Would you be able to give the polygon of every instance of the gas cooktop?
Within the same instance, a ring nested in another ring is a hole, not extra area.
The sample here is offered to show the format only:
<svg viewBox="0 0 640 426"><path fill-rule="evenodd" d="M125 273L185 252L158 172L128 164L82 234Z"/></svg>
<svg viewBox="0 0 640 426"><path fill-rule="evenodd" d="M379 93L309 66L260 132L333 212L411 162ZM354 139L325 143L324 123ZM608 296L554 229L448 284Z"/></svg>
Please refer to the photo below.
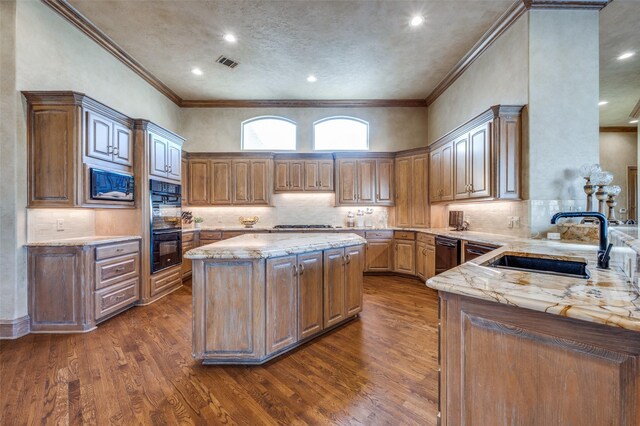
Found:
<svg viewBox="0 0 640 426"><path fill-rule="evenodd" d="M288 225L284 224L286 225L278 225L274 226L274 229L324 229L333 228L333 226L329 225Z"/></svg>

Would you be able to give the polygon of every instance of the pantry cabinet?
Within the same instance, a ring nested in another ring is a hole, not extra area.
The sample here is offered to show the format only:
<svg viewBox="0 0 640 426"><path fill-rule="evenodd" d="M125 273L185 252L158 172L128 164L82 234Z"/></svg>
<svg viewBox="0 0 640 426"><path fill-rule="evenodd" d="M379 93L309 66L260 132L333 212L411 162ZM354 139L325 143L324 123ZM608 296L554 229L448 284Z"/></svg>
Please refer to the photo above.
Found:
<svg viewBox="0 0 640 426"><path fill-rule="evenodd" d="M491 199L519 199L521 195L521 106L495 106L446 135L430 146L430 174L431 202L486 200Z"/></svg>
<svg viewBox="0 0 640 426"><path fill-rule="evenodd" d="M428 171L429 163L427 153L423 150L417 152L414 150L402 153L395 159L396 188L396 226L401 227L428 227L430 221L429 206L428 199L429 201Z"/></svg>
<svg viewBox="0 0 640 426"><path fill-rule="evenodd" d="M390 206L395 204L394 183L395 174L393 158L387 157L358 159L352 158L337 158L336 163L336 180L337 184L336 199L337 205L367 205Z"/></svg>

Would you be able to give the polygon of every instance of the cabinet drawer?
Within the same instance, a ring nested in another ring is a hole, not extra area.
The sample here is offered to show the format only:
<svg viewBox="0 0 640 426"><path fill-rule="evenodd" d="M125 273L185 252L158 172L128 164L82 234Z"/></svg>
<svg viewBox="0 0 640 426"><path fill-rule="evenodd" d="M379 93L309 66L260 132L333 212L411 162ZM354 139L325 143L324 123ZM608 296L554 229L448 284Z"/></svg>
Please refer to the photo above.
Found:
<svg viewBox="0 0 640 426"><path fill-rule="evenodd" d="M411 240L415 240L415 232L398 231L394 231L394 238L396 239Z"/></svg>
<svg viewBox="0 0 640 426"><path fill-rule="evenodd" d="M392 239L393 237L393 231L366 231L365 234L365 238L368 239Z"/></svg>
<svg viewBox="0 0 640 426"><path fill-rule="evenodd" d="M418 233L417 234L417 241L427 243L425 244L435 246L435 236L430 234Z"/></svg>
<svg viewBox="0 0 640 426"><path fill-rule="evenodd" d="M222 232L220 231L209 231L201 230L200 233L200 240L220 240L222 237Z"/></svg>
<svg viewBox="0 0 640 426"><path fill-rule="evenodd" d="M139 252L139 241L131 241L122 243L100 246L96 248L96 260L100 260L122 255Z"/></svg>
<svg viewBox="0 0 640 426"><path fill-rule="evenodd" d="M247 232L241 231L226 231L222 233L222 239L227 239L242 235L246 233Z"/></svg>
<svg viewBox="0 0 640 426"><path fill-rule="evenodd" d="M193 242L189 242L185 243L183 241L182 248L182 254L183 254L192 249L196 246L195 245ZM184 259L183 260L184 262Z"/></svg>
<svg viewBox="0 0 640 426"><path fill-rule="evenodd" d="M136 276L136 278L129 280L117 285L108 287L95 292L95 317L96 321L124 307L137 301L139 297L139 280Z"/></svg>
<svg viewBox="0 0 640 426"><path fill-rule="evenodd" d="M96 290L109 286L126 279L134 278L139 276L139 256L136 252L136 254L109 259L96 262L96 275L95 286Z"/></svg>
<svg viewBox="0 0 640 426"><path fill-rule="evenodd" d="M151 289L152 297L162 292L182 283L182 278L181 265L165 271L161 271L160 273L151 276Z"/></svg>
<svg viewBox="0 0 640 426"><path fill-rule="evenodd" d="M185 243L193 241L195 236L195 232L184 232L182 235L182 243L185 244Z"/></svg>

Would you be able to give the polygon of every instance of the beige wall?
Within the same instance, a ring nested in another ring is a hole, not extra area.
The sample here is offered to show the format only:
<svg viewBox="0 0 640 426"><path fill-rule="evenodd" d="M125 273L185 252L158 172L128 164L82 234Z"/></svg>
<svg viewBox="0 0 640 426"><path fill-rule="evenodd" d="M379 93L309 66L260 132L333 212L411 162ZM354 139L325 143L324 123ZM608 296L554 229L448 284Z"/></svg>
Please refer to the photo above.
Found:
<svg viewBox="0 0 640 426"><path fill-rule="evenodd" d="M509 105L525 105L528 101L528 17L526 13L503 34L433 103L428 107L428 140L429 144L494 105L500 104Z"/></svg>
<svg viewBox="0 0 640 426"><path fill-rule="evenodd" d="M637 166L638 147L638 137L636 132L602 132L600 135L600 144L599 148L600 158L600 164L603 169L612 172L614 176L613 185L618 185L623 189L618 199L617 211L621 208L628 208L627 193L628 186L627 179L627 166ZM617 212L618 219L622 218Z"/></svg>
<svg viewBox="0 0 640 426"><path fill-rule="evenodd" d="M2 111L0 123L0 168L2 175L0 190L2 213L2 233L0 237L0 268L3 272L0 281L0 320L17 319L27 314L26 255L23 245L27 240L27 227L32 231L34 224L28 225L26 205L26 106L19 91L26 90L72 90L82 92L131 117L149 119L173 131L179 131L180 109L102 48L38 0L4 1L0 2L0 90Z"/></svg>
<svg viewBox="0 0 640 426"><path fill-rule="evenodd" d="M241 123L249 118L266 115L275 115L285 117L296 122L298 127L298 152L312 152L313 122L326 117L341 115L357 117L369 122L370 144L370 151L397 151L426 145L427 123L427 108L407 108L233 108L183 109L180 133L186 139L184 150L191 152L231 152L240 150L241 142Z"/></svg>

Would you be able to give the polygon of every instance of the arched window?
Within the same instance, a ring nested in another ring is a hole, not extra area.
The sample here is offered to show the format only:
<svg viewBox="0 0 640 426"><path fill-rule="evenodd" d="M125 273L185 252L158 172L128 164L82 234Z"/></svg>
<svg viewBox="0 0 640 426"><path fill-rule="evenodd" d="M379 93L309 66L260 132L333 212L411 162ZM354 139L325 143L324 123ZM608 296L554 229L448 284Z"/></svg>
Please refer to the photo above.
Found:
<svg viewBox="0 0 640 426"><path fill-rule="evenodd" d="M242 122L242 150L296 150L296 132L297 128L296 123L283 117L271 116L260 116Z"/></svg>
<svg viewBox="0 0 640 426"><path fill-rule="evenodd" d="M314 123L314 150L369 150L369 127L368 122L357 118L344 116L331 117L320 120Z"/></svg>

